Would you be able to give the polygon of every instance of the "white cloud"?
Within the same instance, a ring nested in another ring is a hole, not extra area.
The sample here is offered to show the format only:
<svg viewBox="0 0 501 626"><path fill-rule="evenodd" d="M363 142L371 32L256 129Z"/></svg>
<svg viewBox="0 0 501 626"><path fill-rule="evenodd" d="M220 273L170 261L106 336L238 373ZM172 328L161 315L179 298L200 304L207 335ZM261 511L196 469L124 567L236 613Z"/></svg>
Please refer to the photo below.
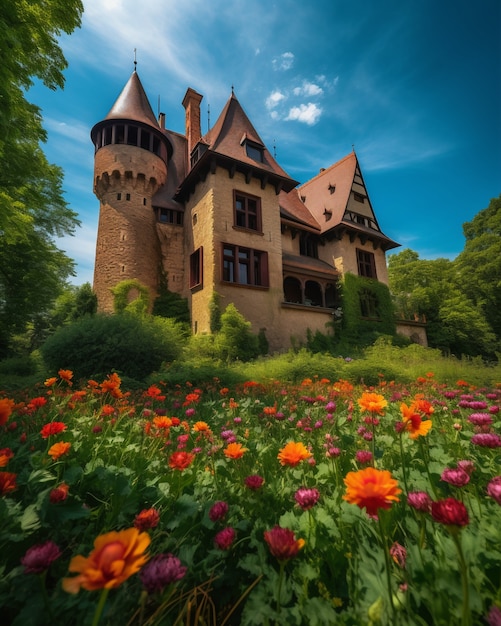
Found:
<svg viewBox="0 0 501 626"><path fill-rule="evenodd" d="M297 106L290 108L288 116L284 119L287 121L298 121L311 126L317 123L322 113L322 109L315 104L310 102L310 103Z"/></svg>
<svg viewBox="0 0 501 626"><path fill-rule="evenodd" d="M278 57L274 58L272 62L273 69L286 71L292 68L294 63L294 54L291 52L285 52Z"/></svg>
<svg viewBox="0 0 501 626"><path fill-rule="evenodd" d="M265 102L266 107L270 110L276 108L279 103L286 98L285 94L277 90L276 90L269 95Z"/></svg>
<svg viewBox="0 0 501 626"><path fill-rule="evenodd" d="M323 95L323 89L318 85L305 80L301 87L297 87L293 89L294 95L299 96L305 96L309 97Z"/></svg>

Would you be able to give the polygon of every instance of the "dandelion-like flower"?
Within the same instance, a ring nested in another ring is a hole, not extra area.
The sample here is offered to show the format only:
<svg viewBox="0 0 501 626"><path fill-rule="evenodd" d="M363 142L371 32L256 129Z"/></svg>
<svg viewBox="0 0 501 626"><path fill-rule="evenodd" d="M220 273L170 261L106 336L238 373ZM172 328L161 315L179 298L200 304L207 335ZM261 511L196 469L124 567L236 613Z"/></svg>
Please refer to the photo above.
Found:
<svg viewBox="0 0 501 626"><path fill-rule="evenodd" d="M61 556L61 552L58 546L54 542L49 540L44 543L35 545L29 548L21 559L25 574L40 574L47 570L53 561L57 560Z"/></svg>
<svg viewBox="0 0 501 626"><path fill-rule="evenodd" d="M288 465L289 466L296 466L303 460L307 459L312 456L311 453L302 442L289 442L279 451L278 458L282 466Z"/></svg>
<svg viewBox="0 0 501 626"><path fill-rule="evenodd" d="M401 492L396 481L388 470L379 470L369 467L355 472L349 472L343 480L348 490L342 498L352 504L356 504L361 509L365 508L367 513L370 517L377 518L378 509L389 509L393 503L399 501L398 496Z"/></svg>
<svg viewBox="0 0 501 626"><path fill-rule="evenodd" d="M304 538L296 539L294 532L291 530L275 525L272 529L264 532L264 538L272 555L280 561L284 561L292 558L296 556L300 550L304 547L305 543Z"/></svg>
<svg viewBox="0 0 501 626"><path fill-rule="evenodd" d="M182 579L186 575L187 568L181 564L181 560L169 553L167 554L160 554L153 557L140 571L139 576L146 590L149 594L162 591L168 585Z"/></svg>
<svg viewBox="0 0 501 626"><path fill-rule="evenodd" d="M63 589L70 593L77 593L82 588L91 591L101 589L109 589L118 587L131 576L139 571L149 558L145 553L150 543L150 536L146 533L141 533L135 527L117 532L113 531L99 536L94 540L94 548L87 558L80 555L73 557L68 570L78 576L64 578L62 582Z"/></svg>

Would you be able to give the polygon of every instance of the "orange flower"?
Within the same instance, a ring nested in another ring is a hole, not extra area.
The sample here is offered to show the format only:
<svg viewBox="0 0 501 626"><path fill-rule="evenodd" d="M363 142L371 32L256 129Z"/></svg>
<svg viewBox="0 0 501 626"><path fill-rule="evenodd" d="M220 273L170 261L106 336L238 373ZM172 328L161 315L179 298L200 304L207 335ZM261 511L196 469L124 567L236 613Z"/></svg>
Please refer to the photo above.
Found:
<svg viewBox="0 0 501 626"><path fill-rule="evenodd" d="M115 407L109 404L106 404L102 406L101 413L102 416L107 416L111 415L115 413Z"/></svg>
<svg viewBox="0 0 501 626"><path fill-rule="evenodd" d="M50 387L54 385L57 381L57 377L51 377L47 379L46 379L44 383L45 386Z"/></svg>
<svg viewBox="0 0 501 626"><path fill-rule="evenodd" d="M165 416L158 416L153 418L153 422L154 426L158 429L169 429L173 424L172 420L169 417Z"/></svg>
<svg viewBox="0 0 501 626"><path fill-rule="evenodd" d="M335 382L332 389L338 393L344 394L348 394L352 392L354 388L353 384L352 384L348 381L343 379L339 379L339 381Z"/></svg>
<svg viewBox="0 0 501 626"><path fill-rule="evenodd" d="M71 387L72 384L73 372L70 370L59 369L58 373L59 377L63 380L67 382Z"/></svg>
<svg viewBox="0 0 501 626"><path fill-rule="evenodd" d="M0 401L0 426L4 425L12 414L15 404L14 400L6 398L2 398Z"/></svg>
<svg viewBox="0 0 501 626"><path fill-rule="evenodd" d="M71 448L71 443L67 442L58 442L53 444L48 451L49 456L55 461L59 459L62 456L68 453Z"/></svg>
<svg viewBox="0 0 501 626"><path fill-rule="evenodd" d="M242 443L230 443L223 451L226 457L232 459L236 459L241 458L248 449L243 447Z"/></svg>
<svg viewBox="0 0 501 626"><path fill-rule="evenodd" d="M169 461L169 468L181 471L189 467L193 461L195 457L195 455L191 453L183 451L176 451L170 456Z"/></svg>
<svg viewBox="0 0 501 626"><path fill-rule="evenodd" d="M412 404L413 407L419 412L429 416L434 413L434 408L430 402L421 398L416 398Z"/></svg>
<svg viewBox="0 0 501 626"><path fill-rule="evenodd" d="M193 429L196 432L210 432L211 430L209 426L206 422L202 421L199 421L194 424Z"/></svg>
<svg viewBox="0 0 501 626"><path fill-rule="evenodd" d="M4 449L0 449L0 467L4 467L7 465L9 461L14 455L13 451L9 448L2 448Z"/></svg>
<svg viewBox="0 0 501 626"><path fill-rule="evenodd" d="M343 499L350 503L366 509L368 515L372 517L377 517L378 508L389 509L393 502L399 501L398 494L402 493L398 486L397 480L393 479L390 472L386 470L380 470L370 467L354 472L349 472L344 479L347 490Z"/></svg>
<svg viewBox="0 0 501 626"><path fill-rule="evenodd" d="M377 414L382 415L384 414L384 409L387 405L386 399L381 395L376 393L370 392L364 392L360 398L358 399L358 403L362 411L366 411Z"/></svg>
<svg viewBox="0 0 501 626"><path fill-rule="evenodd" d="M55 504L66 500L69 491L69 487L66 483L62 483L51 490L49 495L49 499L50 503Z"/></svg>
<svg viewBox="0 0 501 626"><path fill-rule="evenodd" d="M238 403L233 399L235 398L230 398L229 403L229 408L233 410L238 408L239 407L239 403Z"/></svg>
<svg viewBox="0 0 501 626"><path fill-rule="evenodd" d="M16 490L17 486L16 482L17 474L9 472L1 471L0 474L0 495L4 495L10 492Z"/></svg>
<svg viewBox="0 0 501 626"><path fill-rule="evenodd" d="M276 405L272 406L267 406L263 408L263 412L265 415L272 416L276 414L277 410L277 409Z"/></svg>
<svg viewBox="0 0 501 626"><path fill-rule="evenodd" d="M100 384L100 386L102 393L109 393L112 397L117 398L122 398L122 393L120 390L121 380L117 373L113 373L108 375L107 379Z"/></svg>
<svg viewBox="0 0 501 626"><path fill-rule="evenodd" d="M64 578L62 582L63 589L67 592L75 594L82 588L91 591L95 590L116 588L131 576L139 571L149 558L144 554L150 543L149 534L140 532L136 527L117 532L113 531L99 536L94 540L94 548L87 558L80 555L73 557L68 570L79 575L72 577Z"/></svg>
<svg viewBox="0 0 501 626"><path fill-rule="evenodd" d="M302 442L289 442L279 451L278 458L282 466L288 465L291 466L296 466L302 461L312 456L310 451L305 446Z"/></svg>
<svg viewBox="0 0 501 626"><path fill-rule="evenodd" d="M416 439L420 436L425 436L432 427L432 420L422 420L421 416L416 411L416 404L412 403L409 407L404 403L400 404L400 409L403 419L403 423L404 427L403 430L407 431L412 439Z"/></svg>
<svg viewBox="0 0 501 626"><path fill-rule="evenodd" d="M159 523L160 519L160 515L157 509L153 507L148 509L144 509L139 513L135 516L134 523L134 527L141 531L156 527Z"/></svg>

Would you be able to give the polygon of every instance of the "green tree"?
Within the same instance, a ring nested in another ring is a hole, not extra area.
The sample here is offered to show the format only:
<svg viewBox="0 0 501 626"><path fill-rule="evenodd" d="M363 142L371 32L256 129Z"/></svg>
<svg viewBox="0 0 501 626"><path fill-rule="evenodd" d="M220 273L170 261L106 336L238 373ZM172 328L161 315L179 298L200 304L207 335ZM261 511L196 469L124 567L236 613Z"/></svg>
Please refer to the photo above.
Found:
<svg viewBox="0 0 501 626"><path fill-rule="evenodd" d="M259 346L258 337L251 332L251 325L237 309L233 303L230 303L221 316L221 329L217 334L215 340L215 346L217 354L222 358L229 361L238 359L243 361L247 361L257 357L259 354Z"/></svg>
<svg viewBox="0 0 501 626"><path fill-rule="evenodd" d="M5 354L13 333L23 328L35 316L50 306L73 269L73 262L54 245L53 237L72 233L78 224L75 213L68 208L63 198L61 169L48 163L40 145L46 140L40 109L25 98L26 90L38 79L52 90L64 85L63 72L66 62L56 39L64 32L71 33L80 23L83 7L80 0L3 0L0 6L0 159L0 349Z"/></svg>
<svg viewBox="0 0 501 626"><path fill-rule="evenodd" d="M464 249L455 261L456 279L462 291L474 305L478 309L482 312L491 329L496 335L498 346L501 341L501 195L491 200L488 207L477 214L472 221L464 224L463 229L466 240Z"/></svg>

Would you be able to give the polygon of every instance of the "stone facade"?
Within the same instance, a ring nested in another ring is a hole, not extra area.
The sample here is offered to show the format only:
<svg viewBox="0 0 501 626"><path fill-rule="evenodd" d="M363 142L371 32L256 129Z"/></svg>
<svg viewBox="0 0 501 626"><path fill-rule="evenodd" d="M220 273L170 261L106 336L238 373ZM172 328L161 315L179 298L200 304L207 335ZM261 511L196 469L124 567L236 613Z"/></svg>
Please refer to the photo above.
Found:
<svg viewBox="0 0 501 626"><path fill-rule="evenodd" d="M167 278L168 288L188 299L194 333L210 333L210 301L217 292L222 310L231 302L251 324L254 332L264 330L272 352L305 342L307 330L325 332L338 311L337 285L347 271L388 283L385 251L398 245L381 232L354 152L301 186L279 166L258 135L233 93L213 128L203 137L200 131L200 94L189 88L183 101L186 122L184 135L165 129L163 113L157 121L135 71L106 118L91 130L95 149L94 189L100 204L94 283L100 311L113 311L111 288L124 279L136 278L150 289L152 303L158 292L161 274Z"/></svg>

